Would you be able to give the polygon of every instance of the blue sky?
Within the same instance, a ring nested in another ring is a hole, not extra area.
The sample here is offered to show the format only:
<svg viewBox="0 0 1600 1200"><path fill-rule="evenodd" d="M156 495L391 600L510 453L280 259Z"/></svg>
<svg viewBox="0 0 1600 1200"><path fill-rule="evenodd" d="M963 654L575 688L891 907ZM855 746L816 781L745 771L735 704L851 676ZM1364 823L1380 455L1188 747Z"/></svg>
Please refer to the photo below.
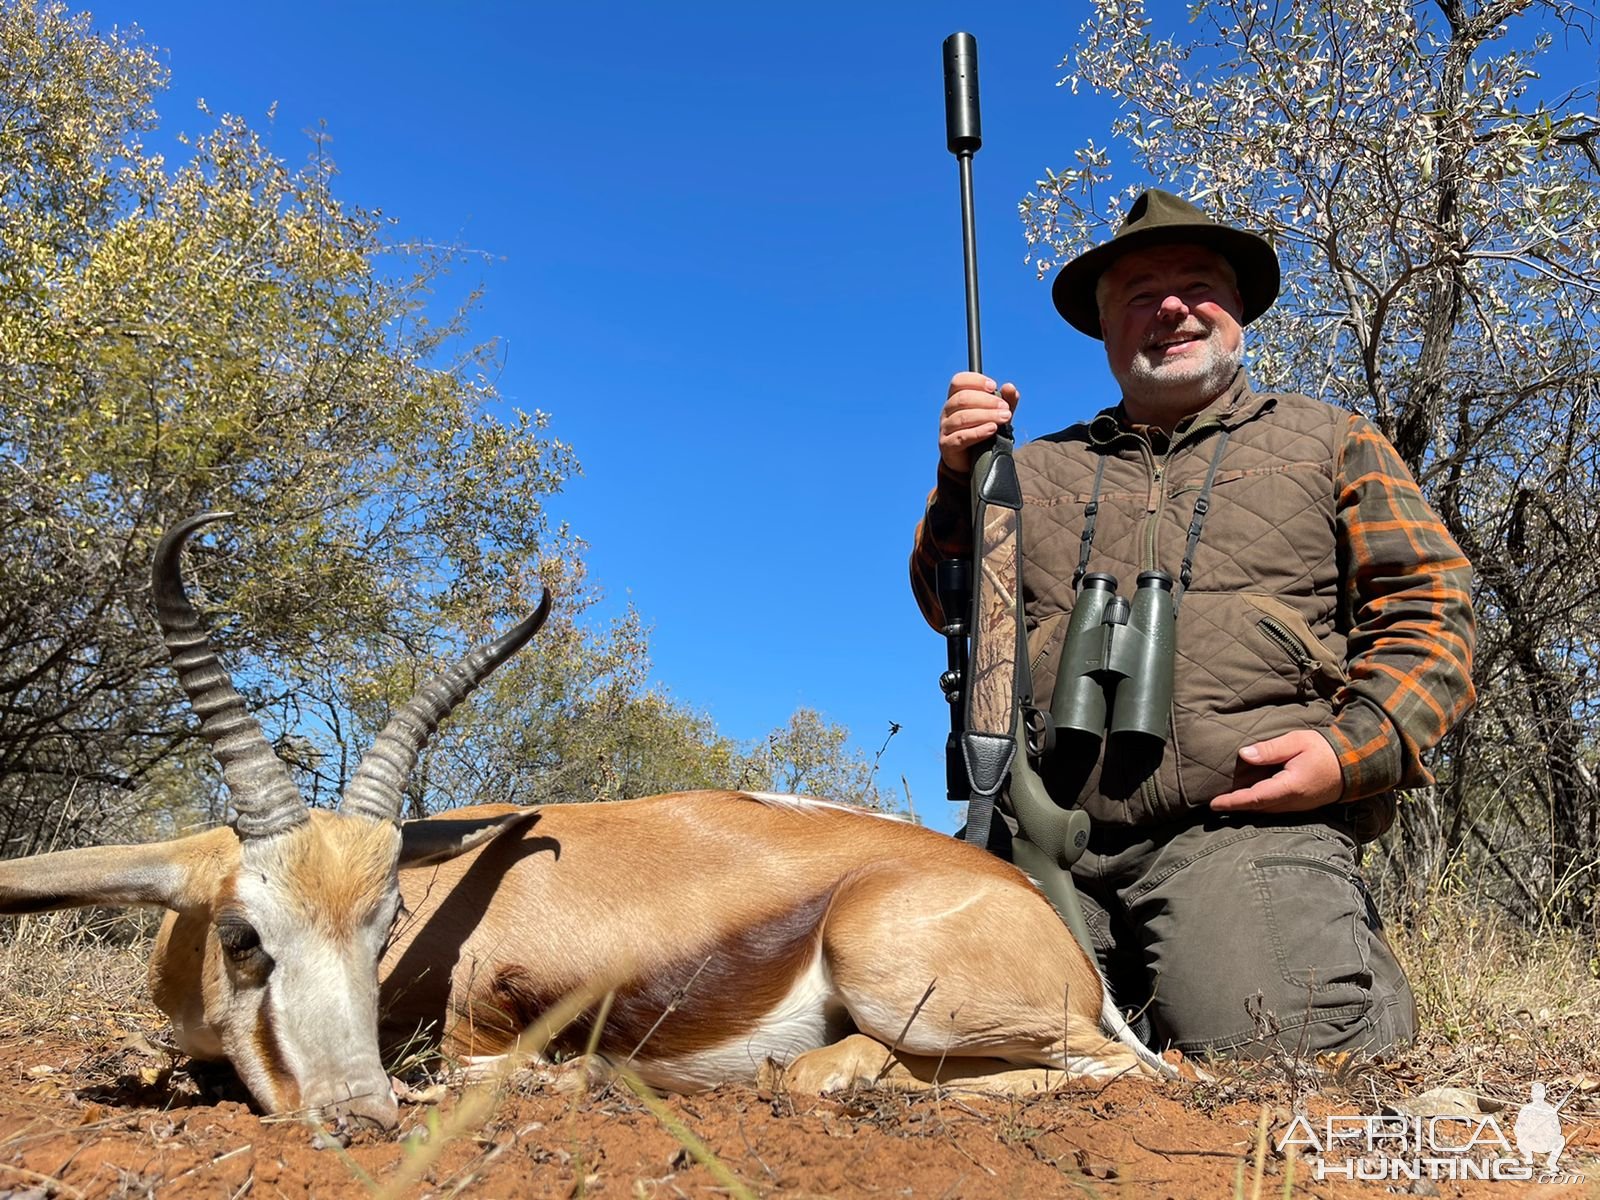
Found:
<svg viewBox="0 0 1600 1200"><path fill-rule="evenodd" d="M906 554L936 463L936 420L948 375L966 365L957 173L944 144L940 44L963 28L978 37L985 145L975 159L985 368L1022 386L1019 435L1047 433L1115 399L1098 346L1066 327L1028 265L1015 205L1047 166L1060 166L1086 135L1103 141L1111 114L1104 101L1053 86L1087 5L614 3L260 4L111 0L91 6L100 25L138 23L148 43L166 49L172 85L160 104L165 134L205 127L194 100L246 117L292 163L311 151L305 132L326 121L342 197L399 218L398 237L471 246L491 257L462 261L446 288L485 288L472 329L504 346L503 401L552 414L551 432L574 445L585 470L551 506L588 541L591 574L614 608L631 601L651 625L654 678L738 739L760 737L805 704L850 727L870 754L894 721L902 727L881 760L886 785L907 779L918 816L947 831L960 819L944 799L943 746L950 717L935 682L944 664L944 640L922 623L906 584ZM1182 5L1155 0L1150 11L1181 23Z"/></svg>

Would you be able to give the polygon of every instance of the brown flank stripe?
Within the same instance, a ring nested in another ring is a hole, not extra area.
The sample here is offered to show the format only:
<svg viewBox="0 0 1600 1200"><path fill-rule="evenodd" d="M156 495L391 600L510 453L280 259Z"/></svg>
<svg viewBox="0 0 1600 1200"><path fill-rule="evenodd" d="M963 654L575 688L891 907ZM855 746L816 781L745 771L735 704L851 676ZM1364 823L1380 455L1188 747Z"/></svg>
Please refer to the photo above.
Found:
<svg viewBox="0 0 1600 1200"><path fill-rule="evenodd" d="M687 952L672 963L618 989L599 1039L600 1052L610 1058L677 1059L750 1035L765 1016L787 995L818 949L821 926L835 891L831 886L800 903L731 932L719 940ZM563 997L549 993L525 968L515 964L501 967L485 988L473 996L470 1014L456 1027L456 1038L471 1030L472 1053L492 1053L506 1048L513 1038ZM592 1036L591 1013L586 1013L556 1036L551 1049L564 1054L582 1053Z"/></svg>

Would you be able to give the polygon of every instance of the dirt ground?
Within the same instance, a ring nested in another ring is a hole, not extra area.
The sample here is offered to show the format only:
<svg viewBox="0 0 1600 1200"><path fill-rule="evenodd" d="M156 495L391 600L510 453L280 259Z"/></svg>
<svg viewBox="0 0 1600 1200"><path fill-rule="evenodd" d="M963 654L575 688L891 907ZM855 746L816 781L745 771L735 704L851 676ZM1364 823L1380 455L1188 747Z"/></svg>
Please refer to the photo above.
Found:
<svg viewBox="0 0 1600 1200"><path fill-rule="evenodd" d="M1397 1192L1448 1197L1571 1196L1600 1194L1600 1098L1585 1085L1552 1086L1553 1098L1571 1092L1560 1116L1567 1144L1560 1166L1589 1180L1539 1184L1499 1181L1391 1183L1315 1179L1306 1161L1287 1159L1275 1150L1298 1106L1315 1127L1329 1113L1375 1112L1378 1096L1418 1092L1425 1080L1400 1067L1313 1078L1309 1072L1269 1073L1222 1082L1157 1083L1127 1079L1020 1099L986 1098L952 1092L907 1096L870 1092L816 1100L755 1087L730 1087L690 1097L641 1097L617 1082L588 1087L572 1072L540 1078L526 1071L502 1083L497 1095L450 1085L417 1092L396 1135L362 1133L319 1149L304 1121L258 1117L227 1070L201 1068L162 1049L163 1025L153 1013L76 1025L65 1015L61 1032L21 1028L0 1016L0 1200L93 1197L323 1197L362 1196L577 1197L821 1196L950 1197L1124 1196L1192 1198L1273 1196L1374 1197ZM1504 1130L1528 1095L1507 1086Z"/></svg>

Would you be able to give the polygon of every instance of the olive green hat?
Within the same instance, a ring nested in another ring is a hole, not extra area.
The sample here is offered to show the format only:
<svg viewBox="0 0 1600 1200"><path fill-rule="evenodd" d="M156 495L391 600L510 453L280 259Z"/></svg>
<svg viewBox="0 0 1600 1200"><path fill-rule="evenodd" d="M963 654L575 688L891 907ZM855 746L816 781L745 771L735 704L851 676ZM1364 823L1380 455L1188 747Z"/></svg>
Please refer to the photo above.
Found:
<svg viewBox="0 0 1600 1200"><path fill-rule="evenodd" d="M1222 255L1234 269L1243 303L1243 324L1248 324L1270 308L1279 293L1280 267L1273 246L1261 235L1212 222L1201 209L1168 192L1150 189L1138 196L1113 238L1062 265L1051 288L1055 308L1071 326L1097 340L1102 338L1095 289L1099 277L1119 256L1155 245L1180 243L1204 246Z"/></svg>

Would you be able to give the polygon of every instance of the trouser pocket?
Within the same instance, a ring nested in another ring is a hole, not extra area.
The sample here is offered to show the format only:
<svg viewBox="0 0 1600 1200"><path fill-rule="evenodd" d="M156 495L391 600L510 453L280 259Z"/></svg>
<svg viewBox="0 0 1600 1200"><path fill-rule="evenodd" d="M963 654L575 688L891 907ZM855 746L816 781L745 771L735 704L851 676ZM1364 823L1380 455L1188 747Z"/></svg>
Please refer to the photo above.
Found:
<svg viewBox="0 0 1600 1200"><path fill-rule="evenodd" d="M1367 950L1372 939L1366 926L1369 916L1366 895L1352 874L1333 862L1301 854L1268 854L1252 860L1253 883L1262 912L1262 926L1283 983L1313 994L1343 992L1355 1003L1372 982Z"/></svg>

